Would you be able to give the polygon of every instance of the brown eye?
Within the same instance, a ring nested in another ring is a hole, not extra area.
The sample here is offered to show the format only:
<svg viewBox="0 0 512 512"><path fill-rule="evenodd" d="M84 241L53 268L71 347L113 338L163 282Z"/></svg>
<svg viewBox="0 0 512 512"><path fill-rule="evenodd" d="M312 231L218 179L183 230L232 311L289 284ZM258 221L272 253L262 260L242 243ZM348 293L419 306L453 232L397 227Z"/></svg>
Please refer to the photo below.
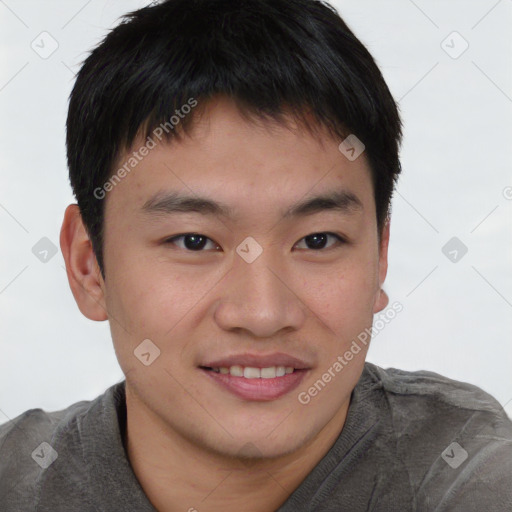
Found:
<svg viewBox="0 0 512 512"><path fill-rule="evenodd" d="M327 232L321 232L317 233L314 233L303 238L299 243L305 242L305 247L297 247L301 249L320 250L330 247L337 242L339 243L343 243L345 242L341 237L336 234ZM329 243L329 239L334 239L334 243Z"/></svg>
<svg viewBox="0 0 512 512"><path fill-rule="evenodd" d="M170 243L174 244L183 249L190 251L200 252L206 247L209 249L219 249L218 245L212 240L205 236L197 233L187 233L173 237L166 240L166 243ZM206 246L210 243L210 247Z"/></svg>

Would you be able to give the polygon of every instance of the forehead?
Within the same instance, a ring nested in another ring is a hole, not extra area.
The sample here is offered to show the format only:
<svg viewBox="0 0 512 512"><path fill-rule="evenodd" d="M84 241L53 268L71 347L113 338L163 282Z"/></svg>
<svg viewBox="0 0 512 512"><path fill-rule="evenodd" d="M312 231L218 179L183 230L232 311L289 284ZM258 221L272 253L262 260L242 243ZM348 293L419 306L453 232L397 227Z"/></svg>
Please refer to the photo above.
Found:
<svg viewBox="0 0 512 512"><path fill-rule="evenodd" d="M274 120L249 119L241 114L234 102L224 99L217 99L210 102L200 110L188 135L167 142L151 136L153 143L148 143L144 137L138 137L131 149L119 158L116 169L127 167L126 162L137 163L110 192L107 203L114 203L132 209L143 209L151 199L169 192L215 199L236 211L250 205L265 209L283 208L307 196L342 190L355 194L362 204L374 202L370 170L364 153L351 162L338 148L342 141L335 138L324 128L317 126L309 131L289 118L285 126ZM141 159L140 154L143 146L154 146Z"/></svg>

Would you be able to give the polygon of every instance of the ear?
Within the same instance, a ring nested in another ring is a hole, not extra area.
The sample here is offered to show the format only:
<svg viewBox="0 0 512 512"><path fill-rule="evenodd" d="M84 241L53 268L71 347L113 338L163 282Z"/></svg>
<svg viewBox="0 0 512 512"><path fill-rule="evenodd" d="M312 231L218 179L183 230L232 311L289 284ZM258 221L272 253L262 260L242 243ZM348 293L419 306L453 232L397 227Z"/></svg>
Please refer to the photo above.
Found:
<svg viewBox="0 0 512 512"><path fill-rule="evenodd" d="M108 319L105 300L105 285L88 235L77 204L70 204L66 209L60 235L60 244L65 262L68 279L73 295L81 312L88 318L92 320L101 321Z"/></svg>
<svg viewBox="0 0 512 512"><path fill-rule="evenodd" d="M390 234L390 218L387 216L382 232L379 249L379 264L378 262L379 270L378 269L379 280L377 294L374 304L374 314L379 312L386 308L389 302L389 298L386 292L382 288L387 274L388 264L388 250Z"/></svg>

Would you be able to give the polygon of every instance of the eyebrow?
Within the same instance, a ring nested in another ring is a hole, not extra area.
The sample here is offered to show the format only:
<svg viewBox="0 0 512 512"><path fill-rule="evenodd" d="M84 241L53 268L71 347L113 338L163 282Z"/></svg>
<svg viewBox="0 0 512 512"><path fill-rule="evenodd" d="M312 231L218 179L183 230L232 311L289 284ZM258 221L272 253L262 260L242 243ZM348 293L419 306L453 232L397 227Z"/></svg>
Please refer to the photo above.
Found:
<svg viewBox="0 0 512 512"><path fill-rule="evenodd" d="M198 213L204 215L211 215L228 218L233 217L233 209L225 204L205 197L183 195L177 192L158 193L144 203L142 210L147 214L164 214L168 215L178 213ZM342 190L334 191L301 200L282 212L282 218L293 218L311 215L331 210L346 214L353 214L363 210L363 203L352 191Z"/></svg>
<svg viewBox="0 0 512 512"><path fill-rule="evenodd" d="M350 214L362 211L364 209L363 204L359 198L353 193L347 190L331 191L325 194L306 199L293 205L283 214L283 218L303 216L310 215L330 210L334 210L346 214Z"/></svg>

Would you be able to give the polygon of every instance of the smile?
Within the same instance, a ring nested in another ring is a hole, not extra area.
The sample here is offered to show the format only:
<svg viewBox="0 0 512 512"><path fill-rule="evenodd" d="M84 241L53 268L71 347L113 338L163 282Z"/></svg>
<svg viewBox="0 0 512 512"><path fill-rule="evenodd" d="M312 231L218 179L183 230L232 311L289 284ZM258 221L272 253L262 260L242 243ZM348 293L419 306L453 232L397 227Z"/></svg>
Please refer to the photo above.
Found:
<svg viewBox="0 0 512 512"><path fill-rule="evenodd" d="M270 401L275 400L289 393L299 385L312 368L311 364L301 359L284 353L263 354L241 354L202 363L198 368L206 377L223 391L227 391L232 395L245 401Z"/></svg>

